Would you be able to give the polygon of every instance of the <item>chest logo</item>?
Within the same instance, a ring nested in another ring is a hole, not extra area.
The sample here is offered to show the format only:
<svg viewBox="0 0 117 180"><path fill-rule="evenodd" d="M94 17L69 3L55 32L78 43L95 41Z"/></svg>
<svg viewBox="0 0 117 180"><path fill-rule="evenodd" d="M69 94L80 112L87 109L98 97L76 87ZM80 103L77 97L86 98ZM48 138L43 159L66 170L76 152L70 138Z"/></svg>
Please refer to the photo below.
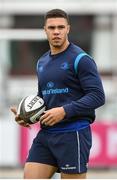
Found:
<svg viewBox="0 0 117 180"><path fill-rule="evenodd" d="M60 68L64 70L70 69L69 68L69 64L66 62L65 62L61 64Z"/></svg>
<svg viewBox="0 0 117 180"><path fill-rule="evenodd" d="M47 83L47 87L49 88L53 88L54 87L54 83L51 81Z"/></svg>
<svg viewBox="0 0 117 180"><path fill-rule="evenodd" d="M43 72L43 66L40 66L39 68L39 72Z"/></svg>

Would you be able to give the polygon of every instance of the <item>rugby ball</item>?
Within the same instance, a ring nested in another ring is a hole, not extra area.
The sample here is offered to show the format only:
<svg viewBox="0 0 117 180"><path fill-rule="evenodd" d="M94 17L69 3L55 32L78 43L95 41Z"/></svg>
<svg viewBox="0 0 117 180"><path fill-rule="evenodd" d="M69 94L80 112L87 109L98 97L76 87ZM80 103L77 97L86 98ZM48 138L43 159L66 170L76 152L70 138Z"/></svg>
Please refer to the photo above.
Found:
<svg viewBox="0 0 117 180"><path fill-rule="evenodd" d="M39 121L39 119L44 112L46 108L44 102L44 100L40 97L36 95L37 96L33 95L30 95L22 99L18 107L18 109L17 113L21 119L23 119L26 123L33 124L34 124Z"/></svg>

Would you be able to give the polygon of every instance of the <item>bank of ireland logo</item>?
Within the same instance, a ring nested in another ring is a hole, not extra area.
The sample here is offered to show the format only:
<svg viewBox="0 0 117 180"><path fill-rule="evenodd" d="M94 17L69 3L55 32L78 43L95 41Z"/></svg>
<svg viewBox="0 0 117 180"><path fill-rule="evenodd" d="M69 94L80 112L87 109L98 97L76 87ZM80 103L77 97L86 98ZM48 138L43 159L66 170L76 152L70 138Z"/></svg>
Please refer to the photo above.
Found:
<svg viewBox="0 0 117 180"><path fill-rule="evenodd" d="M61 64L60 68L64 70L70 69L69 68L69 64L66 62L65 62Z"/></svg>
<svg viewBox="0 0 117 180"><path fill-rule="evenodd" d="M51 81L47 83L47 87L49 88L53 88L54 87L54 83Z"/></svg>
<svg viewBox="0 0 117 180"><path fill-rule="evenodd" d="M68 87L60 88L56 88L54 82L51 81L47 83L46 86L47 88L42 91L43 96L44 95L57 94L64 94L69 93L69 88Z"/></svg>

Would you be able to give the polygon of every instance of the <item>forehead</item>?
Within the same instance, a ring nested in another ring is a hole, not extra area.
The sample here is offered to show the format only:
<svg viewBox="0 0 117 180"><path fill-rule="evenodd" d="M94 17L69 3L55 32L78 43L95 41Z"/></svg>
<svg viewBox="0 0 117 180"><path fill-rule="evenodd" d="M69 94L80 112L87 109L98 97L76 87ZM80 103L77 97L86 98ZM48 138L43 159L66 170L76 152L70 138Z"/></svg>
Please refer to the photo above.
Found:
<svg viewBox="0 0 117 180"><path fill-rule="evenodd" d="M53 26L63 25L67 25L68 24L66 19L61 17L60 18L58 17L56 18L49 18L46 20L46 24L44 25L48 26L52 25Z"/></svg>

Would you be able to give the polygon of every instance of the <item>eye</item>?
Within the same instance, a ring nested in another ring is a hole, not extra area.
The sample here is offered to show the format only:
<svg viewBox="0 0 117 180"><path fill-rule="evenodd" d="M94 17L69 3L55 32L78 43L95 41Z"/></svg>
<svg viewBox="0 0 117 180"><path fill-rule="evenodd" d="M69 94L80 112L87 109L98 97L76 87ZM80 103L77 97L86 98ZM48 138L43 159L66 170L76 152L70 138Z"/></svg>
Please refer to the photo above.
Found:
<svg viewBox="0 0 117 180"><path fill-rule="evenodd" d="M64 25L60 25L59 27L58 25L58 29L64 29L66 27Z"/></svg>
<svg viewBox="0 0 117 180"><path fill-rule="evenodd" d="M53 30L55 29L55 26L48 26L48 29Z"/></svg>
<svg viewBox="0 0 117 180"><path fill-rule="evenodd" d="M55 30L56 28L60 30L64 29L66 27L63 25L58 25L60 26L55 27L57 26L48 26L48 29L51 30Z"/></svg>

